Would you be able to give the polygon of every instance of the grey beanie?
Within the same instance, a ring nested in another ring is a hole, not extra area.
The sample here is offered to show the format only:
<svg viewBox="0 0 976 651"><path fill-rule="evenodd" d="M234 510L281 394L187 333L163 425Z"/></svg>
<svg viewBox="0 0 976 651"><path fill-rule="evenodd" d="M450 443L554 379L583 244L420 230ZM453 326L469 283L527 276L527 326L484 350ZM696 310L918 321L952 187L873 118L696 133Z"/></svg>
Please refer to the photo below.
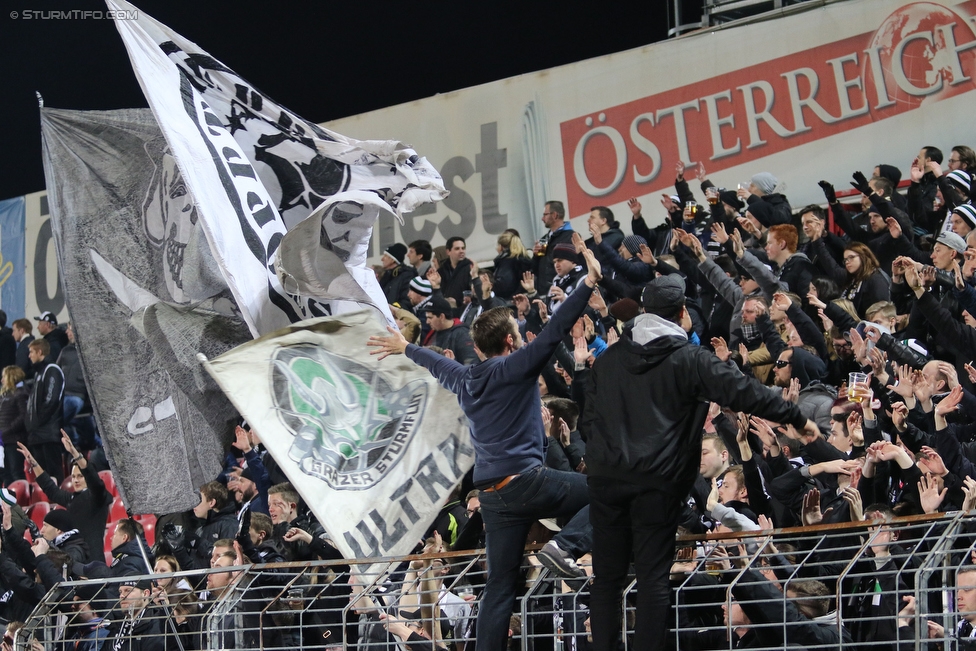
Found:
<svg viewBox="0 0 976 651"><path fill-rule="evenodd" d="M766 172L761 172L754 175L750 180L764 195L772 194L778 184L778 179L770 173Z"/></svg>
<svg viewBox="0 0 976 651"><path fill-rule="evenodd" d="M640 246L648 244L643 236L631 235L624 238L623 243L624 246L632 255L637 256L640 252Z"/></svg>

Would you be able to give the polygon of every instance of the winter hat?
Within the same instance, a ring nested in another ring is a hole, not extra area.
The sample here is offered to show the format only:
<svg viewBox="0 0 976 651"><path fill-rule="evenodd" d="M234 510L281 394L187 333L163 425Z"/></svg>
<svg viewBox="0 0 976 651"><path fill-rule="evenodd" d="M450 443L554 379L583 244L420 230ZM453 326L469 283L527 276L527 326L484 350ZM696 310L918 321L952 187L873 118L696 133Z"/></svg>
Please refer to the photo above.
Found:
<svg viewBox="0 0 976 651"><path fill-rule="evenodd" d="M749 181L753 184L765 195L773 193L778 183L778 179L770 173L766 172L761 172L754 175Z"/></svg>
<svg viewBox="0 0 976 651"><path fill-rule="evenodd" d="M428 280L418 277L411 278L409 285L409 289L422 296L430 296L433 291L431 284Z"/></svg>
<svg viewBox="0 0 976 651"><path fill-rule="evenodd" d="M405 256L407 252L407 247L401 243L394 243L387 247L383 255L387 255L394 259L399 264L403 264Z"/></svg>
<svg viewBox="0 0 976 651"><path fill-rule="evenodd" d="M636 317L640 312L640 307L636 301L630 298L623 298L612 304L609 308L609 314L619 321L626 323Z"/></svg>
<svg viewBox="0 0 976 651"><path fill-rule="evenodd" d="M944 231L937 237L937 243L940 243L954 250L960 254L965 253L967 246L965 241L958 235L950 231Z"/></svg>
<svg viewBox="0 0 976 651"><path fill-rule="evenodd" d="M686 285L684 279L676 274L669 274L657 278L646 284L642 293L642 304L645 312L668 318L674 316L685 304L685 297Z"/></svg>
<svg viewBox="0 0 976 651"><path fill-rule="evenodd" d="M252 469L248 465L248 467L243 468L240 474L240 478L253 482L255 481L254 476Z"/></svg>
<svg viewBox="0 0 976 651"><path fill-rule="evenodd" d="M742 210L745 205L738 197L736 192L729 190L721 190L719 193L720 201L730 206L738 212Z"/></svg>
<svg viewBox="0 0 976 651"><path fill-rule="evenodd" d="M772 205L760 199L749 204L746 209L747 213L751 214L763 227L768 228L773 224L774 212Z"/></svg>
<svg viewBox="0 0 976 651"><path fill-rule="evenodd" d="M67 532L77 528L73 519L66 510L60 509L50 511L45 517L43 521L48 524L63 532Z"/></svg>
<svg viewBox="0 0 976 651"><path fill-rule="evenodd" d="M633 255L635 256L639 255L641 245L647 245L646 239L641 236L635 235L624 237L623 243L624 247Z"/></svg>
<svg viewBox="0 0 976 651"><path fill-rule="evenodd" d="M968 224L971 229L976 229L976 207L970 204L963 204L956 207L953 211L953 213L958 214Z"/></svg>
<svg viewBox="0 0 976 651"><path fill-rule="evenodd" d="M897 187L901 179L902 174L898 168L894 166L886 164L881 164L876 167L878 167L880 176L889 180L894 187Z"/></svg>
<svg viewBox="0 0 976 651"><path fill-rule="evenodd" d="M152 590L152 580L147 578L140 579L136 578L139 575L133 575L118 584L120 586L126 586L135 587L141 590Z"/></svg>
<svg viewBox="0 0 976 651"><path fill-rule="evenodd" d="M573 262L574 264L579 265L582 263L580 255L576 252L576 248L572 244L564 243L558 243L553 249L551 258L554 260L561 259Z"/></svg>
<svg viewBox="0 0 976 651"><path fill-rule="evenodd" d="M969 172L960 169L949 172L946 176L946 180L952 183L958 187L964 190L967 195L970 193L971 188L972 178Z"/></svg>
<svg viewBox="0 0 976 651"><path fill-rule="evenodd" d="M801 389L807 387L811 382L820 380L826 375L827 369L825 363L818 357L799 347L792 347L793 353L791 360L792 371L791 377L799 380Z"/></svg>

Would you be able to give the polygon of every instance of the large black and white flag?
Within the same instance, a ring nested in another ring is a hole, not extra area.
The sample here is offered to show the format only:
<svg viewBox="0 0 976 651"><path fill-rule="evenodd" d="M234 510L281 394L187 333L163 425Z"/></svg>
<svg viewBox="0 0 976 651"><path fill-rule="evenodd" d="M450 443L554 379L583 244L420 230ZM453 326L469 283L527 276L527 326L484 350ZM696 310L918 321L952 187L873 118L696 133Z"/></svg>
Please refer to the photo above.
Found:
<svg viewBox="0 0 976 651"><path fill-rule="evenodd" d="M416 545L452 491L475 460L466 419L454 395L440 386L430 373L400 355L381 360L370 355L365 342L371 334L386 334L374 312L366 310L293 325L234 349L207 363L208 369L254 429L346 558L371 558L407 554Z"/></svg>
<svg viewBox="0 0 976 651"><path fill-rule="evenodd" d="M196 360L198 350L215 356L252 338L211 254L200 225L199 213L167 143L149 110L77 111L41 109L44 166L54 234L65 295L92 403L116 476L128 506L136 513L165 513L186 510L198 503L197 488L220 473L225 449L231 440L236 410Z"/></svg>
<svg viewBox="0 0 976 651"><path fill-rule="evenodd" d="M401 216L424 203L439 200L448 194L437 171L415 152L396 141L358 141L330 132L281 107L200 48L139 10L137 20L116 20L135 72L195 202L198 215L216 261L252 333L257 336L298 321L363 305L326 304L339 298L370 304L393 322L375 277L365 265L372 226L381 211ZM277 264L280 244L287 231L314 213L317 237L303 243L310 251L286 256L298 267ZM107 0L108 8L128 17L135 8L123 0ZM344 270L338 279L316 277L314 270ZM307 294L312 289L325 294Z"/></svg>

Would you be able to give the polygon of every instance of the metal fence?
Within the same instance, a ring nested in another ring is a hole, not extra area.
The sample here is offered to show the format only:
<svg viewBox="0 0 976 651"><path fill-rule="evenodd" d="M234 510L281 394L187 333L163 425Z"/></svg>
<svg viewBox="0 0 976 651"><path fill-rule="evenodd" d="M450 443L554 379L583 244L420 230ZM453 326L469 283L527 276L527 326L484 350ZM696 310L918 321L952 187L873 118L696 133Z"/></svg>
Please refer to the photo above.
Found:
<svg viewBox="0 0 976 651"><path fill-rule="evenodd" d="M15 636L15 649L105 648L148 649L473 649L478 602L485 580L484 555L481 551L350 561L221 567L199 572L154 575L142 585L127 585L133 578L63 583L51 591ZM959 568L972 563L976 516L956 512L939 517L921 516L881 521L735 534L680 537L671 579L674 605L669 635L677 649L732 649L743 635L751 648L781 649L790 644L816 648L841 648L853 640L863 648L917 649L948 642L965 613L958 612L955 586ZM570 582L553 579L528 551L525 558L525 580L510 622L512 649L587 650L589 578ZM631 649L637 585L631 584L624 590L624 647ZM902 610L914 602L914 613Z"/></svg>

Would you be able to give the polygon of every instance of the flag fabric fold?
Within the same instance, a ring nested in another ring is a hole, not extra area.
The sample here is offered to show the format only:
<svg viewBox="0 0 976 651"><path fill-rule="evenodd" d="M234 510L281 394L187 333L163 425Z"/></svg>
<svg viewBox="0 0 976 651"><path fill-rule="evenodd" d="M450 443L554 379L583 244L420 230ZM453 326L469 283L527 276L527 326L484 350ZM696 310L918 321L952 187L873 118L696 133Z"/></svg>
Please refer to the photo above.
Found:
<svg viewBox="0 0 976 651"><path fill-rule="evenodd" d="M454 395L442 388L427 371L399 355L382 360L370 355L365 343L371 334L386 334L384 326L373 311L361 311L306 321L257 339L206 362L207 369L255 431L321 523L345 558L387 557L410 553L474 460L467 422Z"/></svg>
<svg viewBox="0 0 976 651"><path fill-rule="evenodd" d="M392 324L392 316L377 283L365 273L372 227L381 211L400 218L422 204L448 195L438 172L413 150L396 141L361 141L347 138L306 121L260 93L244 79L191 42L140 11L136 20L115 20L138 79L194 198L211 251L253 335L258 336L302 320L328 314L349 305L329 305L334 296L292 292L279 278L302 278L304 268L289 269L279 263L281 242L287 231L319 210L322 239L303 243L314 249L325 247L345 268L343 283L351 280L360 286L346 298L375 307ZM107 0L108 7L127 16L135 8L123 0ZM331 279L318 279L327 287ZM309 253L322 259L321 252Z"/></svg>
<svg viewBox="0 0 976 651"><path fill-rule="evenodd" d="M200 350L216 356L252 338L216 266L200 231L196 209L172 155L149 110L74 111L41 109L43 156L53 230L65 296L92 405L117 483L129 508L138 513L166 513L186 510L200 502L195 490L221 472L224 452L231 441L236 410L195 359Z"/></svg>

